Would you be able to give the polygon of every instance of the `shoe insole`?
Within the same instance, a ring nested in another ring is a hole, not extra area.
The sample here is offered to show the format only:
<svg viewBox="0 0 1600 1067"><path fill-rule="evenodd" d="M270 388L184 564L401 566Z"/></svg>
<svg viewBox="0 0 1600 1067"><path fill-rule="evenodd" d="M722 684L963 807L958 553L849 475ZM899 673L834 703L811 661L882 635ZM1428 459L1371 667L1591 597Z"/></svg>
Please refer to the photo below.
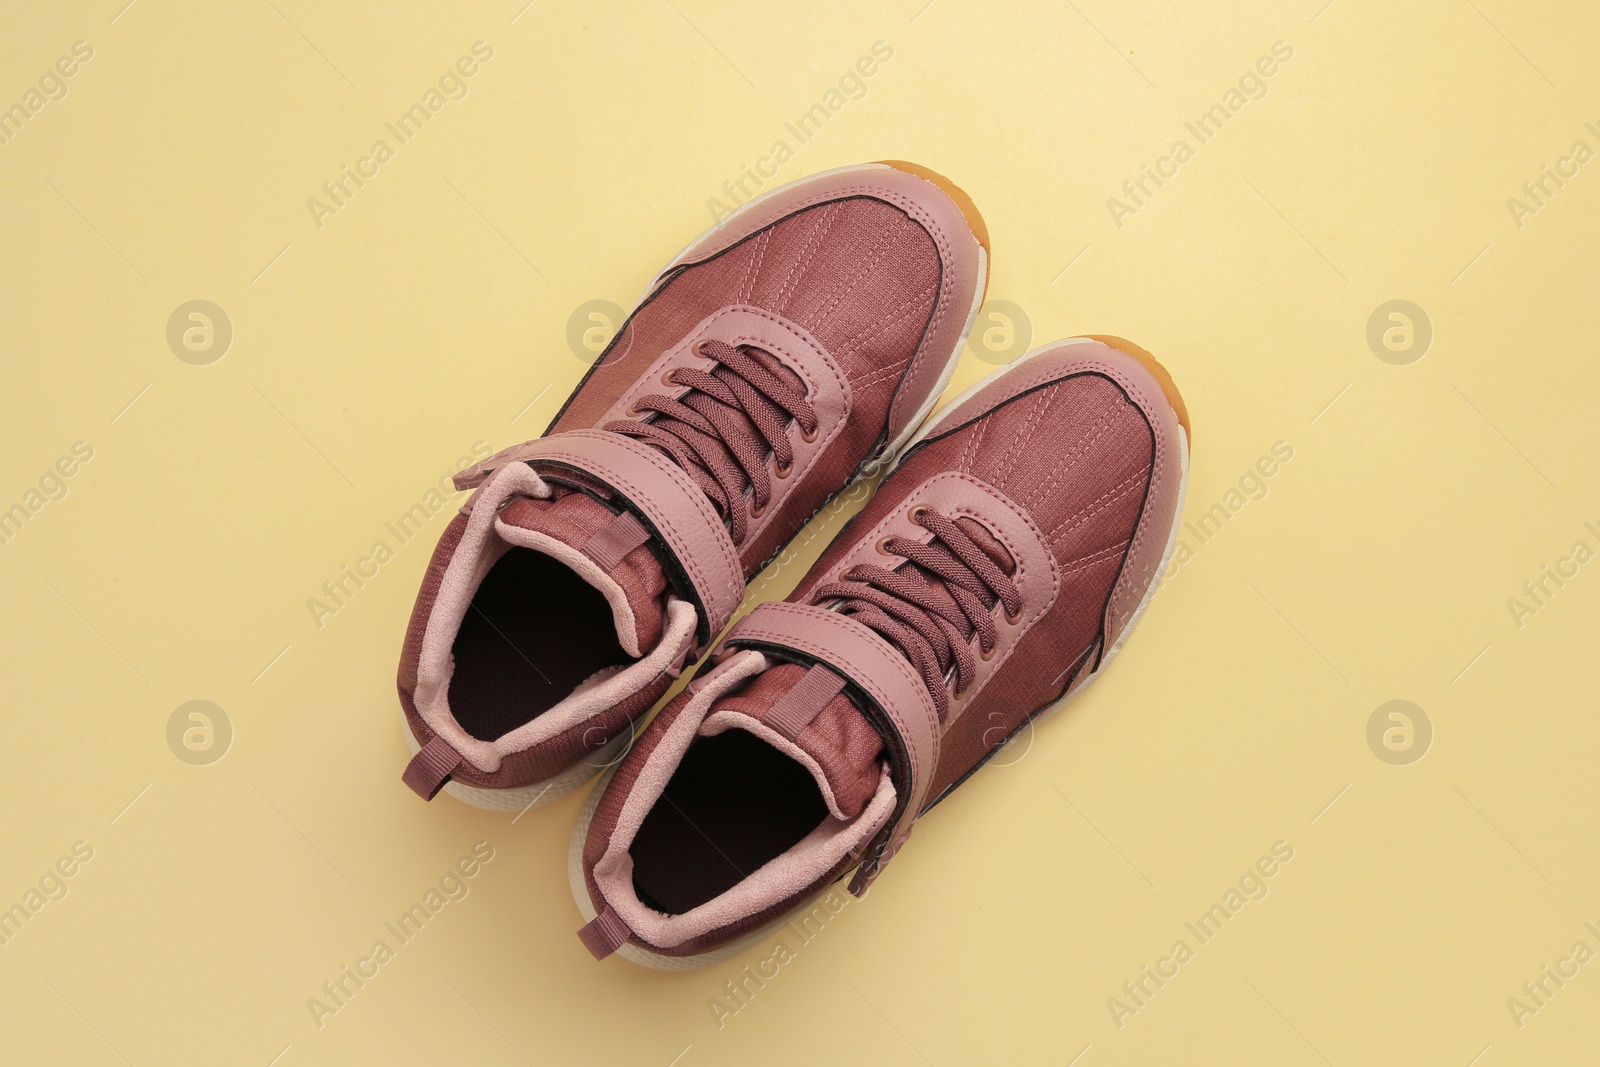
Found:
<svg viewBox="0 0 1600 1067"><path fill-rule="evenodd" d="M767 862L788 850L819 826L829 813L810 770L747 731L731 730L694 741L664 791L643 822L631 846L634 886L642 903L666 914L681 914L725 892Z"/></svg>
<svg viewBox="0 0 1600 1067"><path fill-rule="evenodd" d="M601 669L632 662L618 642L612 610L602 594L558 560L528 548L513 547L493 565L481 584L461 624L453 646L455 666L448 693L450 709L461 726L475 739L491 741L526 723L564 699L579 684Z"/></svg>

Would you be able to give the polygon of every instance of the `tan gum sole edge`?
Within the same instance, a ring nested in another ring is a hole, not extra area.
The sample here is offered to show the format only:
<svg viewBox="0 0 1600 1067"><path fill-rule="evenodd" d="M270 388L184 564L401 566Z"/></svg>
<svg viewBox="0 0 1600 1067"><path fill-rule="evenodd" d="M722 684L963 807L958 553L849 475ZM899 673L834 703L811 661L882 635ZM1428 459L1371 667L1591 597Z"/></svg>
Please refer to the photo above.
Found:
<svg viewBox="0 0 1600 1067"><path fill-rule="evenodd" d="M967 192L945 176L931 169L908 161L889 159L876 162L922 179L937 187L956 204L981 247L988 253L990 249L990 238L985 221L975 203Z"/></svg>
<svg viewBox="0 0 1600 1067"><path fill-rule="evenodd" d="M729 222L769 199L819 177L842 174L882 167L899 170L932 184L955 202L979 247L979 279L960 334L930 394L909 420L901 434L864 462L859 474L846 489L863 479L877 474L892 462L933 411L953 375L987 293L990 273L987 227L971 198L957 185L931 169L904 161L877 161L833 168L806 175L763 191L699 234L675 255L664 269L652 278L625 318L631 317L672 271L686 262L689 254Z"/></svg>
<svg viewBox="0 0 1600 1067"><path fill-rule="evenodd" d="M1186 435L1187 439L1192 443L1192 429L1186 405L1176 384L1170 373L1149 351L1117 335L1084 335L1132 357L1142 365L1156 378Z"/></svg>
<svg viewBox="0 0 1600 1067"><path fill-rule="evenodd" d="M1136 360L1155 376L1184 431L1186 449L1192 437L1185 405L1169 373L1150 353L1122 339L1107 335L1079 335L1051 341L1032 349L1008 363L984 375L940 406L921 427L919 431L901 446L888 465L887 472L892 472L911 449L935 433L952 412L1005 375L1031 360L1052 351L1078 344L1100 343L1116 349Z"/></svg>

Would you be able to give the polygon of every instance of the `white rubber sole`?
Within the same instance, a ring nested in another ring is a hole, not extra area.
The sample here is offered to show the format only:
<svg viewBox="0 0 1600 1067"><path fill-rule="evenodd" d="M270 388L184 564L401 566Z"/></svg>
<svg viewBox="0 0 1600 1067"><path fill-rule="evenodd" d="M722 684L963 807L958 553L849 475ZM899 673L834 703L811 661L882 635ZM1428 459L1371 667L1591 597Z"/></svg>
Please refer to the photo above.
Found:
<svg viewBox="0 0 1600 1067"><path fill-rule="evenodd" d="M628 751L635 736L636 728L621 734L581 762L547 779L527 786L505 789L494 789L470 786L453 780L443 786L443 792L468 805L485 810L522 812L528 808L551 802L572 792L595 775L615 765ZM421 749L402 713L402 730L409 750L413 756Z"/></svg>

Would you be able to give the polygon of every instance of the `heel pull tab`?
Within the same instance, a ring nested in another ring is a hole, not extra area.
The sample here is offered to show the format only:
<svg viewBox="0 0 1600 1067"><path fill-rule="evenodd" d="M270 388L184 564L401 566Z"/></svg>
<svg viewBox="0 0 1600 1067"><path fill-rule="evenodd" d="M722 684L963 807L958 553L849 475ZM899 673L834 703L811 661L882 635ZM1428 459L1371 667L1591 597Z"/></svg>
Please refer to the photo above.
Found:
<svg viewBox="0 0 1600 1067"><path fill-rule="evenodd" d="M610 524L587 540L578 550L606 573L614 571L626 556L648 540L650 536L648 529L630 512L622 512Z"/></svg>
<svg viewBox="0 0 1600 1067"><path fill-rule="evenodd" d="M627 942L631 932L625 922L608 904L601 913L578 932L579 939L597 960L606 958Z"/></svg>
<svg viewBox="0 0 1600 1067"><path fill-rule="evenodd" d="M462 762L462 756L442 737L436 736L411 759L402 776L402 781L422 798L431 801L445 785L454 771Z"/></svg>
<svg viewBox="0 0 1600 1067"><path fill-rule="evenodd" d="M808 668L798 683L782 696L762 717L762 723L792 742L805 730L832 698L844 690L845 679L824 665L817 664Z"/></svg>

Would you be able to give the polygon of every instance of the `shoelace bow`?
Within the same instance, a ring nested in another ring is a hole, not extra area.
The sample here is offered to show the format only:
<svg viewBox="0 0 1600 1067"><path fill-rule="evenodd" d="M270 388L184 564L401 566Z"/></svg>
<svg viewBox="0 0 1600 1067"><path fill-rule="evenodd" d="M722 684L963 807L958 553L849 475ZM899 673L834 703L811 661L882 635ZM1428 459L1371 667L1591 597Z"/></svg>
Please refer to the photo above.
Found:
<svg viewBox="0 0 1600 1067"><path fill-rule="evenodd" d="M804 440L815 440L819 418L806 399L804 389L776 369L782 365L767 352L750 345L735 346L711 339L698 344L697 353L717 361L709 370L680 367L664 376L663 383L689 388L680 399L655 393L637 400L628 413L632 418L608 422L603 429L637 438L661 449L686 471L719 510L736 544L745 540L749 518L761 516L772 497L772 477L786 478L796 457L786 431L791 420L797 424ZM775 460L775 472L766 466L769 455Z"/></svg>
<svg viewBox="0 0 1600 1067"><path fill-rule="evenodd" d="M837 609L874 630L902 651L918 670L934 700L941 722L947 717L951 669L957 697L973 681L979 657L986 660L992 656L1000 633L992 610L998 600L1010 622L1018 621L1023 605L1017 586L954 520L920 506L912 510L912 520L933 533L932 541L924 542L896 536L885 539L878 547L909 561L899 569L860 563L841 574L841 581L823 585L813 593L812 603L838 600ZM975 656L970 643L976 635L980 652Z"/></svg>

